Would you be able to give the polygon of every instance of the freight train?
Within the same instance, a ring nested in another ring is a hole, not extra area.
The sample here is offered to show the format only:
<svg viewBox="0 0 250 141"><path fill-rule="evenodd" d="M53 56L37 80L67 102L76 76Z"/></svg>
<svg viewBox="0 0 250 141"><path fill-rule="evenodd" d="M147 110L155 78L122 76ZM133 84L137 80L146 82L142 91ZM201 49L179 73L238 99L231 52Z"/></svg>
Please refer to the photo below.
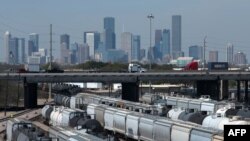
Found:
<svg viewBox="0 0 250 141"><path fill-rule="evenodd" d="M117 107L141 113L147 114L164 116L174 120L180 120L187 121L202 125L206 127L223 130L225 124L241 124L245 125L250 123L248 120L250 113L248 109L241 110L235 109L235 106L232 102L231 104L224 102L219 102L206 99L208 98L198 99L193 99L178 97L170 97L172 96L167 97L165 105L151 105L133 102L107 97L105 97L89 94L80 93L73 97L69 97L70 104L67 104L63 106L71 105L68 107L75 108L84 108L84 105L93 103L96 104L102 104L111 107ZM212 123L213 122L217 124L207 124L207 120ZM54 100L57 101L59 100Z"/></svg>
<svg viewBox="0 0 250 141"><path fill-rule="evenodd" d="M123 137L124 139L150 141L201 141L222 141L223 139L222 132L223 131L209 128L205 128L200 125L188 122L173 120L169 119L165 117L154 116L127 110L127 109L116 108L101 104L88 104L86 109L87 115L91 116L92 119L96 119L104 128L110 135L114 135L116 137ZM61 123L60 119L60 115L55 116L57 115L53 114L54 118L50 119L58 125ZM61 108L61 113L64 113L64 111L74 111L74 109ZM66 117L61 117L65 119L69 118L69 115L60 114ZM45 106L43 110L45 114L47 109L48 111L48 106ZM69 125L71 121L67 121ZM55 112L58 111L54 108ZM43 118L49 117L48 115ZM64 125L64 129L67 129Z"/></svg>

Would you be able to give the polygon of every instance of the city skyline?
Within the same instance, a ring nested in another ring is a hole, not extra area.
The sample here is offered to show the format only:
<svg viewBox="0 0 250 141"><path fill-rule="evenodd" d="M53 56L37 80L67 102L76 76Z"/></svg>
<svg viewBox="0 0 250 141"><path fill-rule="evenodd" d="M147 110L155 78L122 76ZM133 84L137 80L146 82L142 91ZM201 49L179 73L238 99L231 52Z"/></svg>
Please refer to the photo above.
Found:
<svg viewBox="0 0 250 141"><path fill-rule="evenodd" d="M194 0L187 2L183 1L171 2L167 2L160 0L156 2L153 2L146 0L145 5L141 6L142 1L134 1L120 2L121 4L113 0L109 0L104 2L97 0L94 2L85 1L85 2L76 1L75 2L60 1L60 7L64 7L69 4L68 10L56 9L52 6L59 2L54 0L49 6L49 1L45 0L46 1L35 3L34 2L26 3L31 0L27 0L20 2L14 0L10 2L2 2L0 13L0 47L3 47L3 34L8 30L15 37L28 39L28 35L34 32L39 34L40 48L48 48L49 44L49 24L53 23L53 47L58 52L60 47L58 39L61 34L66 33L70 35L72 43L77 42L82 43L83 37L82 35L84 31L93 31L103 32L103 17L115 17L116 45L120 50L120 38L122 31L130 32L141 36L141 48L145 48L148 49L149 43L149 23L146 17L150 12L156 17L153 20L153 32L157 29L171 29L171 19L172 15L181 15L182 19L182 47L186 57L188 54L188 47L192 45L202 45L203 38L207 35L207 53L211 50L217 49L219 52L221 61L226 61L226 47L228 42L233 43L235 51L249 52L248 46L250 43L247 36L249 29L247 25L249 25L250 21L244 18L247 14L246 10L249 9L250 2L244 1L245 4L230 0L198 2ZM97 1L98 5L96 5L98 10L91 12L88 11L87 4L91 9ZM110 8L100 8L99 3L104 5L103 6L110 4ZM34 12L30 12L34 6L38 8ZM14 8L11 10L6 10L10 5ZM132 6L128 12L126 6ZM77 4L81 5L82 3L83 8L78 7ZM13 1L16 3L13 6ZM81 14L77 12L82 11ZM239 29L235 27L242 27ZM154 37L152 41L154 44ZM238 8L240 10L234 10Z"/></svg>

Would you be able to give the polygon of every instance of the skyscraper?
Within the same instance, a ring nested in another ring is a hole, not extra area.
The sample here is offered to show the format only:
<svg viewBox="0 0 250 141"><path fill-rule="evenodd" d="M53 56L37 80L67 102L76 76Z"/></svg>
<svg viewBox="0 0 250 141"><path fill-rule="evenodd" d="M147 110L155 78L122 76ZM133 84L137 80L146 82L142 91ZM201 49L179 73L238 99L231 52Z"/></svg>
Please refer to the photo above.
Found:
<svg viewBox="0 0 250 141"><path fill-rule="evenodd" d="M84 32L84 42L86 45L87 43L89 47L89 51L90 59L94 59L94 56L96 51L98 47L98 45L100 42L100 33L94 31L90 31L88 32Z"/></svg>
<svg viewBox="0 0 250 141"><path fill-rule="evenodd" d="M162 57L169 56L170 54L170 30L164 29L162 33Z"/></svg>
<svg viewBox="0 0 250 141"><path fill-rule="evenodd" d="M162 43L162 30L155 30L155 42L154 55L155 59L161 59L162 57L162 49L161 51Z"/></svg>
<svg viewBox="0 0 250 141"><path fill-rule="evenodd" d="M209 62L218 62L218 51L209 51Z"/></svg>
<svg viewBox="0 0 250 141"><path fill-rule="evenodd" d="M108 30L109 29L113 32L115 32L115 19L112 17L105 17L104 20L104 30Z"/></svg>
<svg viewBox="0 0 250 141"><path fill-rule="evenodd" d="M77 54L79 61L78 59L78 63L84 63L89 60L89 46L86 44L79 44L78 49L79 49L78 54L78 56Z"/></svg>
<svg viewBox="0 0 250 141"><path fill-rule="evenodd" d="M229 43L228 42L227 49L227 60L228 64L231 64L232 65L234 61L233 58L233 44Z"/></svg>
<svg viewBox="0 0 250 141"><path fill-rule="evenodd" d="M179 15L175 15L173 16L172 17L172 55L173 59L175 59L179 57L180 57L182 51L181 48L181 16Z"/></svg>
<svg viewBox="0 0 250 141"><path fill-rule="evenodd" d="M131 56L131 60L134 61L140 61L140 36L138 35L134 35L133 38L132 45Z"/></svg>
<svg viewBox="0 0 250 141"><path fill-rule="evenodd" d="M6 31L4 35L4 50L2 55L4 56L4 62L9 63L9 52L10 54L9 50L10 52L9 48L9 44L11 37L11 33L8 31Z"/></svg>
<svg viewBox="0 0 250 141"><path fill-rule="evenodd" d="M18 57L19 59L18 52L19 52L18 49L18 38L14 37L12 38L10 38L9 43L9 62L7 63L13 64L17 64L18 62Z"/></svg>
<svg viewBox="0 0 250 141"><path fill-rule="evenodd" d="M189 49L189 57L192 57L196 60L202 60L203 58L203 47L202 46L194 45L195 46L190 46Z"/></svg>
<svg viewBox="0 0 250 141"><path fill-rule="evenodd" d="M121 49L125 51L128 55L128 62L131 62L132 58L131 57L132 43L132 33L128 32L123 32L121 35Z"/></svg>
<svg viewBox="0 0 250 141"><path fill-rule="evenodd" d="M247 62L246 55L242 52L237 52L234 56L234 64L239 65L245 65Z"/></svg>
<svg viewBox="0 0 250 141"><path fill-rule="evenodd" d="M60 54L61 52L60 62L64 64L69 64L71 61L69 46L70 44L70 36L68 34L64 34L60 36Z"/></svg>
<svg viewBox="0 0 250 141"><path fill-rule="evenodd" d="M18 45L19 45L18 48L18 57L19 55L18 61L20 64L24 64L25 62L25 38L19 38Z"/></svg>
<svg viewBox="0 0 250 141"><path fill-rule="evenodd" d="M29 41L32 42L33 46L32 48L32 52L38 52L39 48L39 35L36 33L31 33L29 36Z"/></svg>
<svg viewBox="0 0 250 141"><path fill-rule="evenodd" d="M116 42L115 29L115 19L112 17L105 17L104 20L104 32L103 36L105 37L103 37L105 48L108 49L113 49L117 48L115 46Z"/></svg>
<svg viewBox="0 0 250 141"><path fill-rule="evenodd" d="M68 34L64 34L60 36L60 44L61 44L65 43L66 47L66 49L69 49L70 43L70 36Z"/></svg>

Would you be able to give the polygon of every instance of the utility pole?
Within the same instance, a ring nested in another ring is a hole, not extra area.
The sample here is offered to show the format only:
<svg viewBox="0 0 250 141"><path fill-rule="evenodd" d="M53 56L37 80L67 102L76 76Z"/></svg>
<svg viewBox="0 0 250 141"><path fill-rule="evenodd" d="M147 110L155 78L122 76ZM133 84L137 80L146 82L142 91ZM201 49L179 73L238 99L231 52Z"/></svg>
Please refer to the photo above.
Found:
<svg viewBox="0 0 250 141"><path fill-rule="evenodd" d="M50 24L50 57L49 68L48 68L51 72L52 68L52 24ZM51 100L52 84L51 82L49 85L49 100Z"/></svg>
<svg viewBox="0 0 250 141"><path fill-rule="evenodd" d="M205 36L204 39L203 52L203 70L205 70L206 66L206 60L205 56L206 52L206 42L207 44L206 40L207 36Z"/></svg>
<svg viewBox="0 0 250 141"><path fill-rule="evenodd" d="M151 71L151 65L153 56L152 43L152 36L151 38L152 34L152 19L154 19L154 16L152 14L151 12L151 14L146 17L150 20L150 44L149 49L150 53L148 54L150 54L149 61L149 71ZM151 81L149 81L149 93L151 93Z"/></svg>
<svg viewBox="0 0 250 141"><path fill-rule="evenodd" d="M49 66L49 70L52 70L52 24L50 24L50 60L49 64L50 62Z"/></svg>

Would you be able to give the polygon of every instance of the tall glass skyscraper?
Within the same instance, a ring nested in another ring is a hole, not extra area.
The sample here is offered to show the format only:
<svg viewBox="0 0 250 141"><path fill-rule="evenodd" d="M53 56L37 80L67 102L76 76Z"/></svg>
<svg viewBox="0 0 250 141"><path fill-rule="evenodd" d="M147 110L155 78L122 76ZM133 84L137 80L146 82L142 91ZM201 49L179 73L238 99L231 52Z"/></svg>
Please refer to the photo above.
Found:
<svg viewBox="0 0 250 141"><path fill-rule="evenodd" d="M121 35L121 49L125 51L128 55L128 61L131 62L131 57L132 43L132 33L128 32L123 32Z"/></svg>
<svg viewBox="0 0 250 141"><path fill-rule="evenodd" d="M229 64L233 64L234 62L233 56L234 57L233 55L234 53L233 50L234 52L233 48L233 44L229 43L228 42L227 49L227 61Z"/></svg>
<svg viewBox="0 0 250 141"><path fill-rule="evenodd" d="M115 32L115 19L112 17L105 17L104 20L104 30L108 30L108 29L112 31L113 32Z"/></svg>
<svg viewBox="0 0 250 141"><path fill-rule="evenodd" d="M25 38L19 38L18 45L19 45L18 48L18 57L19 55L18 61L20 64L24 64L25 62Z"/></svg>
<svg viewBox="0 0 250 141"><path fill-rule="evenodd" d="M131 55L131 60L134 61L140 61L140 36L138 35L134 35L133 38L132 48Z"/></svg>
<svg viewBox="0 0 250 141"><path fill-rule="evenodd" d="M31 33L29 36L29 41L31 41L33 45L32 50L32 52L38 52L39 48L39 35L36 33Z"/></svg>
<svg viewBox="0 0 250 141"><path fill-rule="evenodd" d="M12 38L10 38L9 43L9 55L8 53L9 57L9 62L7 63L13 64L17 64L18 62L18 51L19 53L18 48L18 38L14 37Z"/></svg>
<svg viewBox="0 0 250 141"><path fill-rule="evenodd" d="M105 17L104 20L104 38L103 36L104 44L106 49L115 49L116 40L115 29L115 19L112 17Z"/></svg>
<svg viewBox="0 0 250 141"><path fill-rule="evenodd" d="M178 56L182 54L181 51L182 53L181 48L181 16L179 15L175 15L173 16L172 17L172 55L173 59L176 59L181 56Z"/></svg>
<svg viewBox="0 0 250 141"><path fill-rule="evenodd" d="M70 36L68 34L64 34L60 36L60 44L64 44L63 43L65 44L67 49L69 49L70 45Z"/></svg>
<svg viewBox="0 0 250 141"><path fill-rule="evenodd" d="M165 57L170 55L170 30L164 29L162 33L162 57Z"/></svg>
<svg viewBox="0 0 250 141"><path fill-rule="evenodd" d="M162 52L161 48L162 44L162 30L158 30L160 29L156 30L155 31L155 41L154 56L155 58L153 59L161 59L162 57Z"/></svg>

